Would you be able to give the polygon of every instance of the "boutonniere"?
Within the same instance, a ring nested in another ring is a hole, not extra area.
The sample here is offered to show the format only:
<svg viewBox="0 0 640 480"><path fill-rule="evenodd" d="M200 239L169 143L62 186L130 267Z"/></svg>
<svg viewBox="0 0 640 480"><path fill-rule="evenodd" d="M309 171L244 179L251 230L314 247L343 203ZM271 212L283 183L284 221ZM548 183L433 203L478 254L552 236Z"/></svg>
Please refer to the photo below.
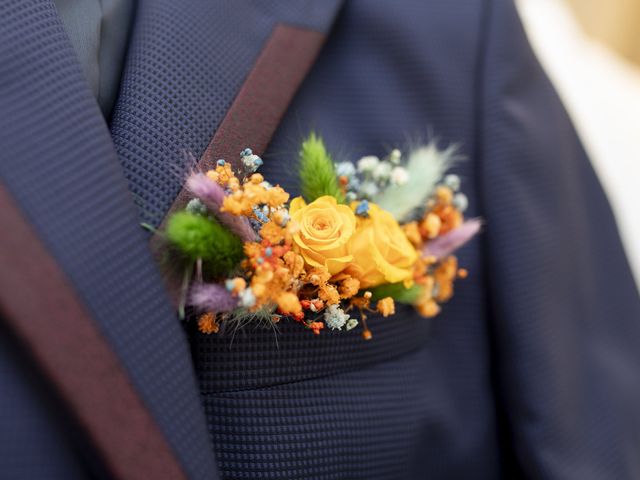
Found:
<svg viewBox="0 0 640 480"><path fill-rule="evenodd" d="M445 174L455 157L455 148L440 150L433 143L413 150L405 156L396 148L384 159L366 155L355 164L346 161L334 163L321 138L312 133L301 145L299 171L301 196L293 198L278 185L271 185L258 171L263 161L248 148L241 152L236 166L221 158L213 170L192 172L187 178L185 186L191 198L185 208L171 214L160 233L164 241L165 257L182 275L180 310L189 307L197 313L199 330L206 334L216 333L228 323L272 325L288 318L317 335L326 329L348 331L360 326L364 338L369 339L373 336L367 325L367 316L374 312L386 317L394 316L397 303L412 305L423 317L433 317L440 312L442 304L452 298L455 279L467 277L453 253L480 230L478 219L464 221L468 200L460 190L460 177Z"/></svg>

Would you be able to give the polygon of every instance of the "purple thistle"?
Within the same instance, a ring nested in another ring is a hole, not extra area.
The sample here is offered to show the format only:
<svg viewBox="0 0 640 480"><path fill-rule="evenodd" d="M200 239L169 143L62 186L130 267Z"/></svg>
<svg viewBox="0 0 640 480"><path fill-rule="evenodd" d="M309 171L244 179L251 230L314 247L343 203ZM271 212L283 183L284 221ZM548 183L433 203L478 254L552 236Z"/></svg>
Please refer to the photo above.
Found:
<svg viewBox="0 0 640 480"><path fill-rule="evenodd" d="M188 304L196 308L197 310L216 313L223 313L228 312L237 307L238 301L224 286L213 283L208 284L196 284L191 289Z"/></svg>
<svg viewBox="0 0 640 480"><path fill-rule="evenodd" d="M429 241L423 247L422 252L424 256L434 256L439 259L446 257L465 244L479 232L483 222L478 218L466 221L459 227Z"/></svg>
<svg viewBox="0 0 640 480"><path fill-rule="evenodd" d="M229 213L220 211L223 205L225 194L224 189L218 184L207 177L202 173L193 173L186 179L186 187L193 195L201 200L207 208L215 215L217 219L244 242L251 242L256 240L256 234L252 228L249 220L245 217L233 215Z"/></svg>

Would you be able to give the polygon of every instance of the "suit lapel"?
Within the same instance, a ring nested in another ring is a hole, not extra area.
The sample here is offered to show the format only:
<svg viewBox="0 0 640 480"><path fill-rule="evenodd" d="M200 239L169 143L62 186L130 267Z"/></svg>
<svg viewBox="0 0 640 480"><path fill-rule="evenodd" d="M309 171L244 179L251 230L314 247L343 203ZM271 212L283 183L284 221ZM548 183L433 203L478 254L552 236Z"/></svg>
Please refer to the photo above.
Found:
<svg viewBox="0 0 640 480"><path fill-rule="evenodd" d="M4 187L25 218L29 220L43 247L59 266L61 278L67 278L73 294L53 296L53 301L41 304L59 310L65 305L77 306L65 312L80 322L91 322L119 361L131 385L165 437L172 453L189 478L215 478L215 464L195 383L191 360L183 332L175 317L150 254L107 127L93 98L53 5L49 1L1 3L0 10L0 134L2 148L0 175ZM92 383L97 396L104 399L115 371L110 367L99 369L79 356L75 365L76 372ZM68 323L56 324L55 310L49 318L49 328L69 329ZM131 427L124 418L114 418L114 422L125 430ZM51 358L40 350L28 341L37 358ZM75 298L82 308L74 303L55 303L62 298ZM37 285L33 284L33 302L41 301ZM17 254L37 242L22 245L14 243ZM17 299L16 313L25 312L26 305ZM54 270L42 268L40 276ZM70 402L76 414L79 406ZM40 334L40 343L48 339ZM121 401L117 392L113 401ZM46 308L40 314L48 317Z"/></svg>
<svg viewBox="0 0 640 480"><path fill-rule="evenodd" d="M72 415L85 429L108 470L115 478L138 479L186 479L180 464L132 385L128 373L107 342L62 271L34 233L10 196L0 184L0 227L4 233L0 238L0 259L4 269L0 273L0 308L3 313L3 318L27 347L38 365L66 402Z"/></svg>

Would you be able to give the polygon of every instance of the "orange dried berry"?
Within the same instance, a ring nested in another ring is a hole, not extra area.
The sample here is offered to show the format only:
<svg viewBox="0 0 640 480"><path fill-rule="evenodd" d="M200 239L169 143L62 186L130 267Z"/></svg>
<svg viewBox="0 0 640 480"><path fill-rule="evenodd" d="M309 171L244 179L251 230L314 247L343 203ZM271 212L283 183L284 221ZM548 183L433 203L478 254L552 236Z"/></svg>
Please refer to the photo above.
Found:
<svg viewBox="0 0 640 480"><path fill-rule="evenodd" d="M446 206L435 210L440 218L441 222L440 234L446 233L462 225L464 218L463 214L458 210L451 206Z"/></svg>
<svg viewBox="0 0 640 480"><path fill-rule="evenodd" d="M466 279L468 276L468 270L464 269L465 268L460 268L457 273L458 278L462 279Z"/></svg>
<svg viewBox="0 0 640 480"><path fill-rule="evenodd" d="M254 279L260 282L265 283L271 282L274 276L274 273L269 264L263 264L258 272L257 270Z"/></svg>
<svg viewBox="0 0 640 480"><path fill-rule="evenodd" d="M205 334L210 334L219 332L219 325L213 313L209 312L204 314L199 317L198 322L198 327L199 331Z"/></svg>
<svg viewBox="0 0 640 480"><path fill-rule="evenodd" d="M228 183L227 187L233 192L235 192L239 191L240 187L239 182L238 183L237 179L233 179Z"/></svg>
<svg viewBox="0 0 640 480"><path fill-rule="evenodd" d="M312 330L315 335L319 335L321 330L324 328L324 323L320 322L313 322L307 325Z"/></svg>
<svg viewBox="0 0 640 480"><path fill-rule="evenodd" d="M385 297L377 302L376 309L380 314L382 314L385 318L391 315L395 314L395 303L392 297Z"/></svg>
<svg viewBox="0 0 640 480"><path fill-rule="evenodd" d="M305 281L314 285L318 286L327 282L331 277L331 275L327 269L319 267L320 268L314 268L309 271L306 276Z"/></svg>
<svg viewBox="0 0 640 480"><path fill-rule="evenodd" d="M436 263L437 261L437 257L432 255L428 255L428 256L423 257L423 261L428 265L432 265Z"/></svg>
<svg viewBox="0 0 640 480"><path fill-rule="evenodd" d="M362 333L362 336L364 340L371 340L373 336L371 331L369 329L365 329Z"/></svg>
<svg viewBox="0 0 640 480"><path fill-rule="evenodd" d="M352 277L348 277L342 281L340 285L339 290L340 298L345 299L351 298L358 293L360 285L360 281L357 279Z"/></svg>
<svg viewBox="0 0 640 480"><path fill-rule="evenodd" d="M257 173L253 173L255 174L252 174L249 180L252 184L257 185L261 184L264 180L264 178L261 174Z"/></svg>
<svg viewBox="0 0 640 480"><path fill-rule="evenodd" d="M214 170L210 170L206 172L206 176L211 180L217 183L218 183L219 179L219 174Z"/></svg>
<svg viewBox="0 0 640 480"><path fill-rule="evenodd" d="M271 188L266 191L265 199L264 203L274 208L279 207L285 204L289 199L289 194L285 190L278 186L274 186L276 187Z"/></svg>
<svg viewBox="0 0 640 480"><path fill-rule="evenodd" d="M252 208L257 205L265 203L265 197L266 189L262 185L258 185L251 183L245 183L243 186L242 195L251 206Z"/></svg>
<svg viewBox="0 0 640 480"><path fill-rule="evenodd" d="M440 232L442 224L441 218L436 214L432 212L428 212L420 223L420 231L425 238L432 239L438 236Z"/></svg>
<svg viewBox="0 0 640 480"><path fill-rule="evenodd" d="M435 270L434 274L437 281L440 282L445 281L452 280L456 277L458 269L458 265L457 258L452 255L445 258L441 263Z"/></svg>
<svg viewBox="0 0 640 480"><path fill-rule="evenodd" d="M277 303L280 310L285 314L295 315L301 313L302 313L302 307L300 302L297 296L290 292L284 292L279 295L277 299Z"/></svg>
<svg viewBox="0 0 640 480"><path fill-rule="evenodd" d="M246 256L248 257L252 257L256 258L261 256L262 254L262 250L261 245L255 242L248 242L244 244L243 248Z"/></svg>
<svg viewBox="0 0 640 480"><path fill-rule="evenodd" d="M437 294L434 298L439 302L445 302L449 300L453 295L453 281L443 281L438 284Z"/></svg>
<svg viewBox="0 0 640 480"><path fill-rule="evenodd" d="M273 252L274 256L278 257L282 257L291 250L291 249L290 245L282 245L278 246L274 246L273 248Z"/></svg>
<svg viewBox="0 0 640 480"><path fill-rule="evenodd" d="M324 307L325 306L323 301L319 299L315 299L311 302L312 310L313 310L316 312L317 312L321 311Z"/></svg>
<svg viewBox="0 0 640 480"><path fill-rule="evenodd" d="M355 296L350 299L350 303L352 307L362 310L368 308L369 304L370 304L370 300L362 296Z"/></svg>
<svg viewBox="0 0 640 480"><path fill-rule="evenodd" d="M435 284L435 277L431 274L427 274L421 278L419 283L422 287L423 295L424 298L430 298L430 296Z"/></svg>
<svg viewBox="0 0 640 480"><path fill-rule="evenodd" d="M242 215L248 215L252 213L252 205L244 196L242 191L237 191L232 194L225 197L223 201L223 205L221 209L222 212L227 212L233 215L239 216Z"/></svg>
<svg viewBox="0 0 640 480"><path fill-rule="evenodd" d="M416 283L421 283L422 279L427 273L428 267L424 260L419 257L414 265L413 270L413 278Z"/></svg>
<svg viewBox="0 0 640 480"><path fill-rule="evenodd" d="M245 279L241 277L237 277L232 280L233 289L232 287L232 293L237 294L245 289L247 284Z"/></svg>
<svg viewBox="0 0 640 480"><path fill-rule="evenodd" d="M420 315L424 317L429 318L436 316L440 311L440 307L435 300L431 299L417 305L417 310Z"/></svg>
<svg viewBox="0 0 640 480"><path fill-rule="evenodd" d="M261 282L252 282L252 290L255 296L259 298L262 298L266 293L266 286Z"/></svg>
<svg viewBox="0 0 640 480"><path fill-rule="evenodd" d="M215 171L218 175L217 182L222 185L227 185L231 180L236 178L233 172L229 163L224 163L223 165L217 164Z"/></svg>
<svg viewBox="0 0 640 480"><path fill-rule="evenodd" d="M262 238L266 240L272 244L278 244L284 240L284 229L277 224L277 223L273 221L269 221L263 225L260 231Z"/></svg>
<svg viewBox="0 0 640 480"><path fill-rule="evenodd" d="M275 274L275 278L282 284L289 284L292 280L290 272L287 268L281 267L280 267L276 269Z"/></svg>
<svg viewBox="0 0 640 480"><path fill-rule="evenodd" d="M320 286L318 296L323 300L329 305L338 304L340 301L340 295L337 288L334 285L326 283L326 284Z"/></svg>
<svg viewBox="0 0 640 480"><path fill-rule="evenodd" d="M452 189L443 185L441 185L436 188L435 196L437 200L440 204L448 205L452 203L454 194Z"/></svg>

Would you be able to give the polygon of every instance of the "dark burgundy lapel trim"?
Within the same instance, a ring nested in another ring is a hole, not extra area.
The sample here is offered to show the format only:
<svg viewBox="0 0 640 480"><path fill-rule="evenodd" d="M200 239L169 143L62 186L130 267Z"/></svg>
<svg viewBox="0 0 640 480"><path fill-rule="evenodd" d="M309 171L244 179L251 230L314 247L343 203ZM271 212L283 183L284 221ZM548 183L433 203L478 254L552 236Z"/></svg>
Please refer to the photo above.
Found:
<svg viewBox="0 0 640 480"><path fill-rule="evenodd" d="M121 479L183 479L185 475L162 433L135 390L123 366L104 338L64 274L24 218L6 189L0 185L0 286L0 311L5 320L27 346L43 372L54 384L74 415L86 430L114 477Z"/></svg>
<svg viewBox="0 0 640 480"><path fill-rule="evenodd" d="M198 163L198 169L207 170L214 166L216 161L222 158L233 162L238 160L243 149L249 146L258 156L264 152L295 94L314 62L326 38L324 33L313 30L282 24L278 24L274 29L231 106ZM165 270L164 275L168 293L174 304L178 304L181 279L174 276L172 272ZM184 207L189 197L187 191L183 188L165 217L163 224L171 213ZM151 249L162 264L163 236L158 233L152 236Z"/></svg>
<svg viewBox="0 0 640 480"><path fill-rule="evenodd" d="M324 33L308 29L282 24L278 24L273 31L230 108L198 163L199 167L205 170L211 168L217 160L223 158L230 161L236 161L245 147L249 147L260 156L265 150L295 94L314 62L326 38ZM183 188L169 212L184 207L188 194Z"/></svg>

